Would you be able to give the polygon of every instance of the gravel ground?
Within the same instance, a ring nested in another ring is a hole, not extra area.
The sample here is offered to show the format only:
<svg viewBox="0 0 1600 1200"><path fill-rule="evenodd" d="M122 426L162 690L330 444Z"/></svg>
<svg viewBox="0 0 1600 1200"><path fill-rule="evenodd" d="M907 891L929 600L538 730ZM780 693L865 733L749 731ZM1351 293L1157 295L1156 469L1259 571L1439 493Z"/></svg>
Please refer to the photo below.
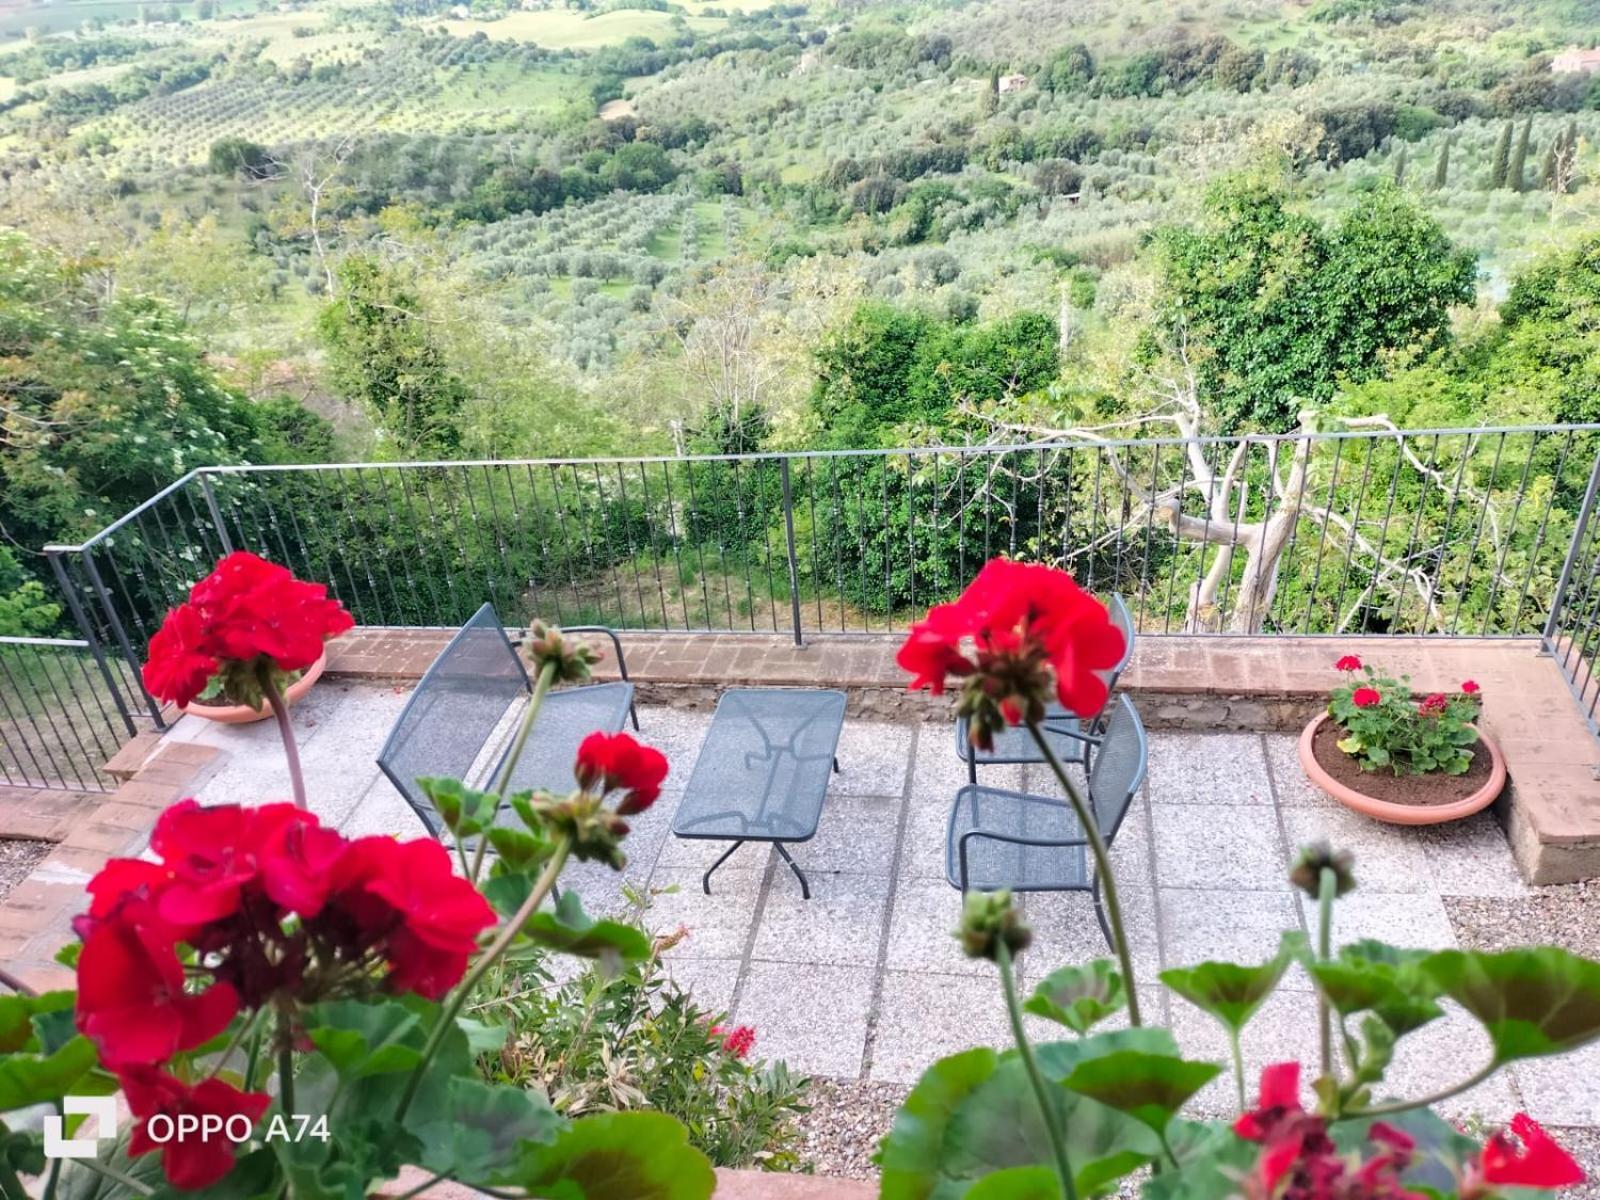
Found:
<svg viewBox="0 0 1600 1200"><path fill-rule="evenodd" d="M809 1090L810 1112L803 1115L799 1122L804 1141L801 1156L814 1164L815 1174L874 1180L878 1171L871 1161L879 1142L892 1126L894 1113L909 1092L909 1087L886 1083L817 1079Z"/></svg>
<svg viewBox="0 0 1600 1200"><path fill-rule="evenodd" d="M53 843L28 840L0 840L0 900L4 899L14 887L28 876L32 871L54 848Z"/></svg>
<svg viewBox="0 0 1600 1200"><path fill-rule="evenodd" d="M1519 945L1554 944L1587 957L1600 958L1600 880L1583 883L1538 888L1532 895L1510 898L1444 897L1443 902L1458 938L1464 947L1481 950L1499 950Z"/></svg>

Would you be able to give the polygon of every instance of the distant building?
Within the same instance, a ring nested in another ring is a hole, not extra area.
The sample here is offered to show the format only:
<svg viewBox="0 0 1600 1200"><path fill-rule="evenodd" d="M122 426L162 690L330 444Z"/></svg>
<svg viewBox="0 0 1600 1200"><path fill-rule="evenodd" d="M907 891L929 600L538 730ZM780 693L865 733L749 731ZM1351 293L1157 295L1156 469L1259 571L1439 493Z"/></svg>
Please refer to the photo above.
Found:
<svg viewBox="0 0 1600 1200"><path fill-rule="evenodd" d="M1021 91L1027 88L1030 81L1027 75L1020 73L1014 73L1001 76L998 81L998 91L1002 94Z"/></svg>
<svg viewBox="0 0 1600 1200"><path fill-rule="evenodd" d="M1555 56L1551 61L1551 69L1553 73L1590 73L1600 71L1600 49L1581 49L1574 44L1567 50Z"/></svg>

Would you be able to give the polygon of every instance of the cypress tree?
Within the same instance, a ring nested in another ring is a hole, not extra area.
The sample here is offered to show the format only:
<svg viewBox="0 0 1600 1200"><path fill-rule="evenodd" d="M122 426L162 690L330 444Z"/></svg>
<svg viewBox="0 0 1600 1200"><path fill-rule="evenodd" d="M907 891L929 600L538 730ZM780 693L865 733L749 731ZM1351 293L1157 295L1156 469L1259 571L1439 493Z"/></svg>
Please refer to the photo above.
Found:
<svg viewBox="0 0 1600 1200"><path fill-rule="evenodd" d="M1407 166L1407 147L1402 144L1396 157L1393 170L1393 181L1398 186L1403 185Z"/></svg>
<svg viewBox="0 0 1600 1200"><path fill-rule="evenodd" d="M1446 187L1448 183L1450 153L1452 140L1451 135L1445 135L1435 169L1432 186L1436 190Z"/></svg>
<svg viewBox="0 0 1600 1200"><path fill-rule="evenodd" d="M1525 184L1525 168L1531 133L1531 117L1526 119L1517 138L1507 171L1507 185L1515 192L1523 192Z"/></svg>
<svg viewBox="0 0 1600 1200"><path fill-rule="evenodd" d="M1496 190L1504 187L1507 179L1513 128L1512 122L1507 121L1503 128L1496 145L1490 173L1489 186L1490 190Z"/></svg>
<svg viewBox="0 0 1600 1200"><path fill-rule="evenodd" d="M1543 157L1540 176L1540 187L1544 190L1553 190L1556 184L1558 158L1564 147L1564 136L1558 135L1548 147Z"/></svg>

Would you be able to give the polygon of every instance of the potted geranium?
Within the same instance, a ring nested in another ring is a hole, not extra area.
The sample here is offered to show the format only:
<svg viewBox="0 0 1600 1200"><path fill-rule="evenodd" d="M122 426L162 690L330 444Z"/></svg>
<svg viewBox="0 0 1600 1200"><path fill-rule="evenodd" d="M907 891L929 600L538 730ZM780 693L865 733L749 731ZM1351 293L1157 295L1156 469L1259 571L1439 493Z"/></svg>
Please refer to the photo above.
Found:
<svg viewBox="0 0 1600 1200"><path fill-rule="evenodd" d="M1220 1023L1230 1043L1235 1112L1226 1119L1201 1120L1185 1113L1199 1091L1229 1068L1185 1056L1171 1030L1149 1022L1124 930L1114 872L1082 785L1056 760L1042 723L1053 698L1090 717L1107 701L1095 669L1117 658L1120 639L1105 610L1061 571L996 560L954 604L938 606L914 627L898 658L918 687L957 686L975 747L987 747L1006 726L1025 726L1050 767L1082 832L1060 846L1087 851L1106 909L1115 959L1033 968L1034 993L1020 994L1015 959L1030 950L1032 933L1007 892L968 894L958 936L967 955L994 964L1016 1045L1004 1052L981 1046L943 1058L926 1072L905 1101L877 1157L884 1200L1070 1200L1135 1191L1145 1200L1504 1200L1541 1195L1583 1181L1580 1166L1525 1113L1478 1142L1434 1111L1518 1059L1561 1054L1600 1039L1600 964L1547 945L1498 952L1409 950L1366 939L1334 948L1335 900L1356 886L1350 857L1321 844L1303 849L1288 878L1314 900L1313 944L1299 930L1284 934L1278 953L1262 963L1207 962L1160 972L1163 984ZM1456 1065L1448 1083L1424 1095L1405 1095L1385 1079L1400 1041L1444 1016L1446 1000L1483 1025L1487 1054ZM1316 991L1316 1013L1306 1021L1304 1060L1272 1064L1255 1080L1245 1079L1240 1036L1297 962ZM1035 1046L1026 1014L1056 1037ZM1126 1028L1103 1024L1125 1013Z"/></svg>
<svg viewBox="0 0 1600 1200"><path fill-rule="evenodd" d="M274 716L284 743L296 804L305 807L305 790L287 707L310 689L325 668L326 642L353 627L353 619L323 585L300 581L289 570L246 551L235 551L220 560L214 570L192 588L188 600L169 612L151 642L142 675L148 693L195 715L235 725Z"/></svg>
<svg viewBox="0 0 1600 1200"><path fill-rule="evenodd" d="M1345 806L1377 820L1406 825L1438 824L1468 816L1491 804L1506 784L1505 763L1498 746L1477 725L1481 712L1481 689L1473 680L1463 681L1458 690L1415 696L1407 679L1394 679L1361 662L1357 656L1345 655L1333 665L1348 678L1332 691L1327 709L1306 726L1299 741L1299 758L1309 780Z"/></svg>

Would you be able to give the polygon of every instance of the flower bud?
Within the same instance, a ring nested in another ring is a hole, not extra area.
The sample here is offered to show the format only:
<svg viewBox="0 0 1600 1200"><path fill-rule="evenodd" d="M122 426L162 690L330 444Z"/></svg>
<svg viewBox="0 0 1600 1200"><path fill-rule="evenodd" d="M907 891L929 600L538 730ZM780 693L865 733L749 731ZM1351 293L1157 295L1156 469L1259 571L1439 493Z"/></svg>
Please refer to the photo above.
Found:
<svg viewBox="0 0 1600 1200"><path fill-rule="evenodd" d="M1289 875L1292 884L1314 899L1320 896L1322 872L1326 867L1335 873L1335 897L1344 896L1357 886L1353 871L1354 857L1349 851L1334 851L1329 843L1324 840L1303 847Z"/></svg>
<svg viewBox="0 0 1600 1200"><path fill-rule="evenodd" d="M1012 905L1012 894L1008 891L992 892L970 892L966 895L958 936L968 957L998 961L999 947L1003 944L1013 957L1031 945L1032 932Z"/></svg>
<svg viewBox="0 0 1600 1200"><path fill-rule="evenodd" d="M526 644L527 652L537 672L541 672L547 664L555 664L554 682L578 682L589 678L592 666L600 660L600 653L587 645L573 639L558 628L536 620L530 627Z"/></svg>

